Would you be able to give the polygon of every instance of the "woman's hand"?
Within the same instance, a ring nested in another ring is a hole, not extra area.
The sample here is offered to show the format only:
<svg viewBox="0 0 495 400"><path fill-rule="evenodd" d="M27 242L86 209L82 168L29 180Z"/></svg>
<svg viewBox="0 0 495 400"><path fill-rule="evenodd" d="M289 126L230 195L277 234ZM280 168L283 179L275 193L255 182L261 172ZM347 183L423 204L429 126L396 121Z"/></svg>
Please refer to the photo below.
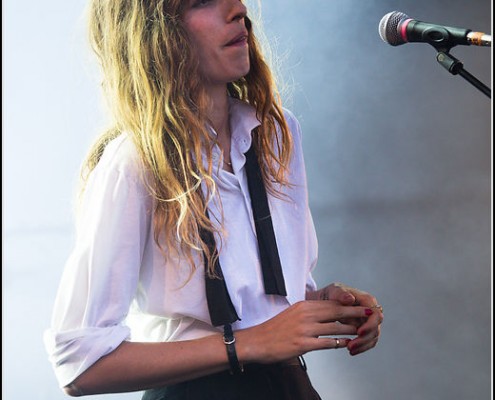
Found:
<svg viewBox="0 0 495 400"><path fill-rule="evenodd" d="M357 318L338 320L346 325L354 325L357 329L357 338L348 342L347 347L351 355L356 355L371 349L376 346L380 333L380 326L383 321L383 308L378 303L375 297L366 292L350 287L341 283L333 283L317 291L308 293L306 298L325 300L336 301L343 305L350 305L367 307L373 310L373 314L368 318Z"/></svg>
<svg viewBox="0 0 495 400"><path fill-rule="evenodd" d="M338 301L330 300L309 300L296 303L273 318L257 326L236 332L236 343L239 360L243 363L253 362L270 363L281 361L316 350L344 348L354 341L348 336L354 336L358 334L358 327L354 324L341 321L353 321L370 318L376 311L365 306L343 305ZM339 336L344 335L345 337L334 338L326 336ZM358 340L357 345L362 346L370 343L362 344Z"/></svg>

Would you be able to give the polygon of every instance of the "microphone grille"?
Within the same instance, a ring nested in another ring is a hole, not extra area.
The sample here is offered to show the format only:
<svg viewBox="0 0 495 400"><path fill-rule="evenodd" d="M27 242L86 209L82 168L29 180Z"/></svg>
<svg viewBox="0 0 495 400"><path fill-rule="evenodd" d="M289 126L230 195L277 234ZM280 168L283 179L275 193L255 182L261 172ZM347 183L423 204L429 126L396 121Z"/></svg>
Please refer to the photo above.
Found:
<svg viewBox="0 0 495 400"><path fill-rule="evenodd" d="M379 24L379 33L381 38L384 42L389 44L393 46L397 46L405 43L405 41L400 33L398 29L401 22L410 18L406 14L398 11L392 11L384 16L381 20Z"/></svg>

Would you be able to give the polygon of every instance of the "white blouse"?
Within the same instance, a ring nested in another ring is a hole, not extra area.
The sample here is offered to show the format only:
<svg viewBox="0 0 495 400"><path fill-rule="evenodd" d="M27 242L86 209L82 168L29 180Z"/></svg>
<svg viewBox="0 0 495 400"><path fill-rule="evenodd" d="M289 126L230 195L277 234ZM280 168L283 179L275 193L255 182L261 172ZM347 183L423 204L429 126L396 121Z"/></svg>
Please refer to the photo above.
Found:
<svg viewBox="0 0 495 400"><path fill-rule="evenodd" d="M90 176L78 215L75 245L67 261L55 302L51 326L44 334L45 345L60 385L65 387L100 358L114 350L124 341L174 341L198 338L217 333L219 328L211 326L206 300L202 254L196 254L197 268L193 275L185 259L173 254L166 260L154 240L153 227L153 202L143 182L142 169L136 148L128 135L123 134L108 144L100 161ZM317 259L317 240L309 208L300 126L295 117L286 110L285 115L294 139L294 151L290 166L289 180L293 186L282 189L288 197L281 199L268 195L274 229L287 290L287 296L265 295L245 170L245 153L251 145L251 130L260 124L252 107L238 100L230 99L232 140L231 145L232 174L222 169L221 149L214 149L213 161L217 168L214 177L223 212L224 235L220 252L220 263L231 299L241 320L233 324L234 330L259 324L275 316L292 304L305 298L305 292L317 289L311 274ZM221 220L219 201L209 203L210 218Z"/></svg>

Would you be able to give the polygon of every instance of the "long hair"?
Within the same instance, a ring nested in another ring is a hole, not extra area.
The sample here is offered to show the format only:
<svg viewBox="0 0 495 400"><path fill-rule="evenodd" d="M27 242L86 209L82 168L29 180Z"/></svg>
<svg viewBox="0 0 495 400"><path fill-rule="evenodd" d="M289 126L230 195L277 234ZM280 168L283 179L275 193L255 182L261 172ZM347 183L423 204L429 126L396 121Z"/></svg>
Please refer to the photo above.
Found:
<svg viewBox="0 0 495 400"><path fill-rule="evenodd" d="M123 132L128 132L135 143L147 174L148 188L154 199L154 240L166 256L172 248L186 257L190 266L194 269L194 254L202 250L208 261L208 273L213 276L213 267L217 252L210 252L201 237L201 230L217 231L206 214L207 201L215 192L215 183L212 177L212 140L207 128L206 110L208 99L199 74L198 59L191 46L181 18L184 10L185 0L91 0L89 11L89 23L90 41L103 69L103 87L115 121L113 126L99 137L91 149L83 165L82 174L83 184L98 162L107 143ZM253 142L258 154L264 180L268 190L274 193L276 184L288 185L288 167L292 150L292 140L283 112L272 74L260 51L260 47L254 35L251 22L247 16L245 21L248 32L250 71L246 76L228 85L229 94L254 106L262 125L254 132ZM202 161L204 154L209 163L205 166ZM202 185L206 190L206 196L203 195Z"/></svg>

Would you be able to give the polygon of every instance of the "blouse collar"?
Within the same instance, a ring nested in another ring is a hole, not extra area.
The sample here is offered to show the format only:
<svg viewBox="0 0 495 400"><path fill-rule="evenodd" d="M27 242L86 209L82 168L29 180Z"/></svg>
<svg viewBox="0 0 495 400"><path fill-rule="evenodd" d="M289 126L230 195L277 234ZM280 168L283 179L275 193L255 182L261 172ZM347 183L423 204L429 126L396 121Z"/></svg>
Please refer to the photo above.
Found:
<svg viewBox="0 0 495 400"><path fill-rule="evenodd" d="M247 151L251 145L252 138L251 133L253 129L261 125L261 123L257 117L255 108L251 105L241 100L229 97L229 107L232 141L238 143L243 152Z"/></svg>

